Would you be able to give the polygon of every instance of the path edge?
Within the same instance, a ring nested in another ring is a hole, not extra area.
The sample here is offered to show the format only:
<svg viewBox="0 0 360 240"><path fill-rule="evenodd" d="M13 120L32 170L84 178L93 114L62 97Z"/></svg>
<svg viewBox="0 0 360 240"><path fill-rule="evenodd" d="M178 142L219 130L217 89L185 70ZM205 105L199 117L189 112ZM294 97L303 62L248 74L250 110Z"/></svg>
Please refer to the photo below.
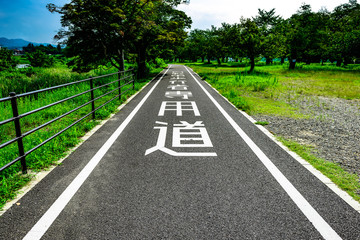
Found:
<svg viewBox="0 0 360 240"><path fill-rule="evenodd" d="M33 188L43 179L50 173L60 164L69 157L71 153L72 153L77 149L87 140L94 134L104 125L110 120L134 98L140 93L162 73L165 69L169 67L168 65L139 90L125 101L125 102L118 107L113 114L112 112L109 117L105 119L98 122L98 124L83 136L79 138L80 142L75 146L67 151L65 156L57 161L51 166L47 169L41 170L40 172L36 172L28 171L33 176L31 180L27 184L17 191L17 196L13 199L7 202L4 206L2 210L0 210L0 217L15 204Z"/></svg>
<svg viewBox="0 0 360 240"><path fill-rule="evenodd" d="M257 121L251 116L245 112L239 109L225 97L221 93L205 80L202 79L193 69L188 66L186 66L203 82L205 83L216 92L227 102L237 110L245 117L251 122L267 136L292 157L311 173L329 188L349 205L356 211L360 214L360 203L354 199L345 191L339 188L332 180L325 176L325 175L315 168L308 162L296 153L292 151L281 142L268 130L263 126L255 124Z"/></svg>

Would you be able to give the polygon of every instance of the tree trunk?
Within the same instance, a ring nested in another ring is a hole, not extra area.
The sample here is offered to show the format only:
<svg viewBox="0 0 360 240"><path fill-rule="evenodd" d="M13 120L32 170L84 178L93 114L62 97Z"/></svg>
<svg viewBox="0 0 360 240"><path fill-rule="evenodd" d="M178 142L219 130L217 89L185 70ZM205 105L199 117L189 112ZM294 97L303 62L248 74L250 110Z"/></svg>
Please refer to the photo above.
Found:
<svg viewBox="0 0 360 240"><path fill-rule="evenodd" d="M137 75L138 79L140 79L146 77L146 61L145 54L146 50L144 48L140 47L138 52L137 61L138 67L137 71Z"/></svg>
<svg viewBox="0 0 360 240"><path fill-rule="evenodd" d="M205 57L203 56L200 58L202 59L202 63L206 62L205 61Z"/></svg>
<svg viewBox="0 0 360 240"><path fill-rule="evenodd" d="M255 57L250 57L250 64L251 66L249 71L250 73L254 71L255 65Z"/></svg>
<svg viewBox="0 0 360 240"><path fill-rule="evenodd" d="M289 69L295 69L296 63L296 59L292 59L290 62Z"/></svg>
<svg viewBox="0 0 360 240"><path fill-rule="evenodd" d="M336 65L336 66L340 67L342 63L342 60L340 59L338 59Z"/></svg>
<svg viewBox="0 0 360 240"><path fill-rule="evenodd" d="M351 58L347 57L345 57L344 61L344 65L352 64L351 63Z"/></svg>
<svg viewBox="0 0 360 240"><path fill-rule="evenodd" d="M281 65L284 64L285 60L285 57L281 57Z"/></svg>
<svg viewBox="0 0 360 240"><path fill-rule="evenodd" d="M123 48L122 50L121 48L120 53L121 57L120 55L119 68L120 66L119 70L121 71L124 71L125 69L124 53L124 52Z"/></svg>
<svg viewBox="0 0 360 240"><path fill-rule="evenodd" d="M207 60L209 61L206 63L211 64L211 59L210 61L211 58L209 56Z"/></svg>
<svg viewBox="0 0 360 240"><path fill-rule="evenodd" d="M268 57L266 57L266 65L270 65L271 63L271 59Z"/></svg>
<svg viewBox="0 0 360 240"><path fill-rule="evenodd" d="M219 65L221 65L221 61L219 57L217 57L218 66Z"/></svg>

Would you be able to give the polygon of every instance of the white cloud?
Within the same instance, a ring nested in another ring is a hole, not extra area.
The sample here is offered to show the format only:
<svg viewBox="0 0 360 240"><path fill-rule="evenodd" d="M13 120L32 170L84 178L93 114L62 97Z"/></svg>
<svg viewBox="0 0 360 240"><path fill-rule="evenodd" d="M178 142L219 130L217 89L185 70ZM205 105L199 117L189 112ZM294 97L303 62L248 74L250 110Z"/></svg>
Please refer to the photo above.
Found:
<svg viewBox="0 0 360 240"><path fill-rule="evenodd" d="M192 28L206 29L211 27L211 25L220 26L222 22L231 23L238 22L241 16L248 18L256 16L259 8L264 9L268 11L275 7L276 13L284 18L288 18L297 11L304 2L311 5L313 11L317 11L322 7L326 7L330 12L337 6L348 2L348 0L294 0L244 0L190 0L190 5L185 5L183 4L178 7L180 10L184 11L192 18L193 22Z"/></svg>

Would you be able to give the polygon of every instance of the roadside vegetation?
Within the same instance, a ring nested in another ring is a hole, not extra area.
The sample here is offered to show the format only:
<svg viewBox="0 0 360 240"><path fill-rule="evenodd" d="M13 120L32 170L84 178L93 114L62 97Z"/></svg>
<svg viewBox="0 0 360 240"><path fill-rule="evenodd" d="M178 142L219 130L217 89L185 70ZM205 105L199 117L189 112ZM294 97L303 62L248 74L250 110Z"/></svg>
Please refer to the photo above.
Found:
<svg viewBox="0 0 360 240"><path fill-rule="evenodd" d="M250 18L242 18L236 23L224 23L219 27L212 26L207 30L193 29L176 55L179 62L185 62L238 108L259 119L258 123L287 137L292 150L296 151L356 199L360 196L358 161L357 134L353 134L353 125L359 125L357 120L360 95L360 24L360 4L355 0L350 0L346 3L341 4L330 11L324 8L314 12L309 4L304 4L289 18L285 19L276 14L276 9L266 10L259 9L257 15ZM278 123L289 124L308 124L305 126L290 126L290 132L268 123L272 119ZM298 130L313 134L313 138L296 136ZM343 150L337 152L333 149L329 149L326 141ZM310 148L304 142L321 144L314 148ZM344 101L333 101L333 99L344 99L351 100L348 106ZM293 138L302 142L299 148ZM326 161L316 157L326 155ZM333 174L335 165L340 172ZM329 102L342 103L335 105ZM341 117L347 114L346 119ZM346 112L341 112L347 107ZM341 136L342 130L345 136Z"/></svg>
<svg viewBox="0 0 360 240"><path fill-rule="evenodd" d="M132 68L136 77L135 89L127 92L120 100L116 100L97 111L95 121L88 119L75 126L26 157L28 167L31 171L26 175L19 174L20 168L19 162L0 173L0 209L10 199L33 177L32 173L49 167L54 164L79 142L79 138L96 125L98 120L108 117L123 102L166 66L163 58L173 58L178 48L187 36L186 29L191 27L191 19L183 12L175 8L184 1L178 0L154 1L104 1L94 0L88 1L73 0L62 6L47 3L47 8L50 12L60 14L62 27L54 38L58 43L57 47L50 45L35 46L31 44L23 46L23 56L14 56L12 51L0 46L0 98L9 96L9 92L23 93L83 79ZM89 89L89 82L44 93L40 93L28 98L18 100L20 114L37 108ZM83 95L72 100L21 119L21 124L23 133L68 111L89 100L89 96ZM29 150L68 125L88 112L90 107L85 107L80 110L24 138L25 151ZM15 158L18 153L17 144L12 144L0 150L0 166L4 165ZM0 126L0 144L15 137L12 123ZM0 121L10 118L12 114L8 101L0 104ZM109 77L94 82L95 86L110 82L113 78ZM115 96L109 95L94 103L98 106ZM32 66L23 68L17 68L17 64L28 64ZM102 90L96 90L95 97L102 95Z"/></svg>
<svg viewBox="0 0 360 240"><path fill-rule="evenodd" d="M81 122L26 157L27 166L29 170L27 175L21 174L21 167L19 162L0 173L0 210L8 200L16 197L18 191L32 179L35 173L53 166L59 160L66 155L68 151L79 143L81 137L98 124L100 120L106 119L112 113L116 112L117 107L146 84L149 80L163 69L167 65L159 58L155 63L148 63L149 73L145 78L136 80L135 89L129 91L121 97L121 101L115 100L96 112L96 119L92 120L91 116ZM70 60L61 55L53 56L54 63L47 67L30 67L21 69L11 68L0 72L0 97L7 97L12 90L18 94L80 80L93 76L98 76L119 71L110 65L102 66L85 73L74 72L65 64ZM24 113L82 92L89 90L89 82L83 83L19 99L18 103L19 113ZM24 133L69 111L89 100L89 93L74 99L21 119L22 132ZM31 149L91 111L91 104L60 120L24 138L25 152ZM0 149L0 166L4 165L18 156L17 144L15 143ZM0 126L0 145L15 137L13 122ZM13 117L10 102L2 102L0 106L1 111L0 121ZM94 82L94 87L116 80L116 75ZM115 96L116 92L94 102L97 107ZM26 56L15 56L16 62L20 64L27 64L29 60ZM110 89L95 90L95 97L99 96ZM126 63L126 68L133 68L133 64ZM122 90L133 87L131 85ZM112 88L117 86L109 86Z"/></svg>
<svg viewBox="0 0 360 240"><path fill-rule="evenodd" d="M290 105L291 100L296 98L308 96L315 96L334 97L348 99L360 99L360 65L350 65L345 68L339 68L330 63L325 65L318 64L306 65L301 65L297 68L293 70L288 70L288 64L284 64L266 65L260 62L257 66L257 70L251 73L246 70L250 69L243 63L226 63L219 66L215 63L209 64L205 64L199 62L195 63L185 63L192 68L204 79L216 88L221 94L225 96L240 109L252 114L265 114L289 117L308 118L308 116L298 113L297 109Z"/></svg>
<svg viewBox="0 0 360 240"><path fill-rule="evenodd" d="M212 27L206 30L196 29L187 33L193 20L175 7L180 4L190 2L181 0L143 1L126 0L122 1L72 0L62 7L51 3L46 6L50 12L60 14L62 28L54 38L58 43L57 47L28 45L23 48L25 54L21 56L14 56L11 51L4 48L0 48L0 97L7 97L10 92L22 93L58 85L133 67L137 76L135 91L139 89L166 64L164 60L185 62L197 72L237 107L253 115L259 114L279 116L298 119L310 119L312 115L301 111L292 102L298 98L313 96L321 96L348 99L360 99L360 68L358 64L360 56L360 5L354 0L338 6L331 12L325 9L313 12L310 5L304 4L288 19L284 19L277 15L275 9L268 11L259 9L258 15L252 18L241 18L239 23L231 24L223 23L221 27ZM27 157L30 169L36 172L51 166L70 149L79 142L79 138L97 123L89 119L76 126ZM17 164L0 174L0 209L10 199L16 195L16 191L26 184L32 177L31 173L27 175L18 174L21 167ZM74 93L89 89L87 83L37 95L31 98L19 101L20 112L26 112ZM21 120L24 132L55 117L77 105L86 95ZM84 113L86 108L26 138L25 148L30 149ZM120 100L115 101L96 113L96 120L104 119L134 91L130 91ZM0 151L0 165L5 164L17 154L16 144L12 144ZM0 127L0 144L15 136L12 124L7 124ZM0 103L0 121L11 117L11 110L8 103ZM30 64L30 67L17 69L17 64ZM258 124L267 125L268 123L261 120ZM111 81L110 77L102 81Z"/></svg>
<svg viewBox="0 0 360 240"><path fill-rule="evenodd" d="M297 119L302 118L314 118L312 114L304 113L300 107L293 103L299 98L324 97L348 99L349 100L356 100L360 99L360 64L350 64L344 68L339 68L334 64L328 63L324 64L298 65L295 69L289 70L288 63L267 65L263 62L258 62L256 66L256 70L249 74L250 63L246 64L246 60L242 63L224 63L220 66L215 62L211 62L211 64L199 62L185 63L195 71L203 78L238 108L253 116L266 115ZM313 152L317 150L312 146L298 143L292 139L288 139L278 136L280 141L291 150L298 154L329 178L342 189L346 191L356 200L360 202L360 179L358 175L349 173L338 164L315 156ZM265 126L270 123L259 120L256 124Z"/></svg>
<svg viewBox="0 0 360 240"><path fill-rule="evenodd" d="M343 169L337 164L318 157L314 156L311 151L314 148L311 146L302 145L296 142L289 139L285 139L279 136L278 139L281 142L292 151L296 153L308 162L315 168L321 172L330 179L340 188L348 193L352 197L357 201L360 202L360 186L359 177L355 174L351 174L347 172Z"/></svg>

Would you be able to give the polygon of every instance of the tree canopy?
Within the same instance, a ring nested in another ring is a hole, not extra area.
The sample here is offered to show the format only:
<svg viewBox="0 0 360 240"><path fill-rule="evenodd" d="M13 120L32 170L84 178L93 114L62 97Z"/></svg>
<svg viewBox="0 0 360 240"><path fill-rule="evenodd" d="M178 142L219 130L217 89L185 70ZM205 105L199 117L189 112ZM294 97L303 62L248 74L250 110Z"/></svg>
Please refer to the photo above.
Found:
<svg viewBox="0 0 360 240"><path fill-rule="evenodd" d="M18 62L14 57L13 55L13 51L6 48L0 47L0 71L13 68L16 67L16 66Z"/></svg>
<svg viewBox="0 0 360 240"><path fill-rule="evenodd" d="M260 9L258 11L258 15L250 19L241 18L240 22L233 24L223 23L221 27L217 28L213 26L207 30L193 30L185 41L185 45L180 52L181 59L196 59L201 58L203 62L206 56L209 60L216 58L220 64L220 59L226 60L228 58L238 59L244 57L250 59L251 67L250 71L254 70L254 59L259 57L266 59L266 64L270 64L276 58L280 58L283 64L285 58L288 58L290 68L295 68L296 62L303 62L307 64L327 61L336 62L338 66L349 64L353 61L360 58L360 6L356 0L349 0L349 2L338 6L331 12L323 8L316 12L313 11L310 5L304 4L289 19L284 19L277 15L275 8L268 11Z"/></svg>
<svg viewBox="0 0 360 240"><path fill-rule="evenodd" d="M124 55L130 53L135 54L137 61L140 77L146 72L145 63L147 60L155 55L159 55L181 43L186 37L185 29L190 27L191 23L191 19L183 12L175 9L176 6L184 1L178 0L73 0L61 7L58 7L53 4L47 4L48 11L61 13L61 23L63 27L55 37L68 46L68 56L74 57L73 65L77 71L86 71L99 65L109 62L120 70L124 70Z"/></svg>

